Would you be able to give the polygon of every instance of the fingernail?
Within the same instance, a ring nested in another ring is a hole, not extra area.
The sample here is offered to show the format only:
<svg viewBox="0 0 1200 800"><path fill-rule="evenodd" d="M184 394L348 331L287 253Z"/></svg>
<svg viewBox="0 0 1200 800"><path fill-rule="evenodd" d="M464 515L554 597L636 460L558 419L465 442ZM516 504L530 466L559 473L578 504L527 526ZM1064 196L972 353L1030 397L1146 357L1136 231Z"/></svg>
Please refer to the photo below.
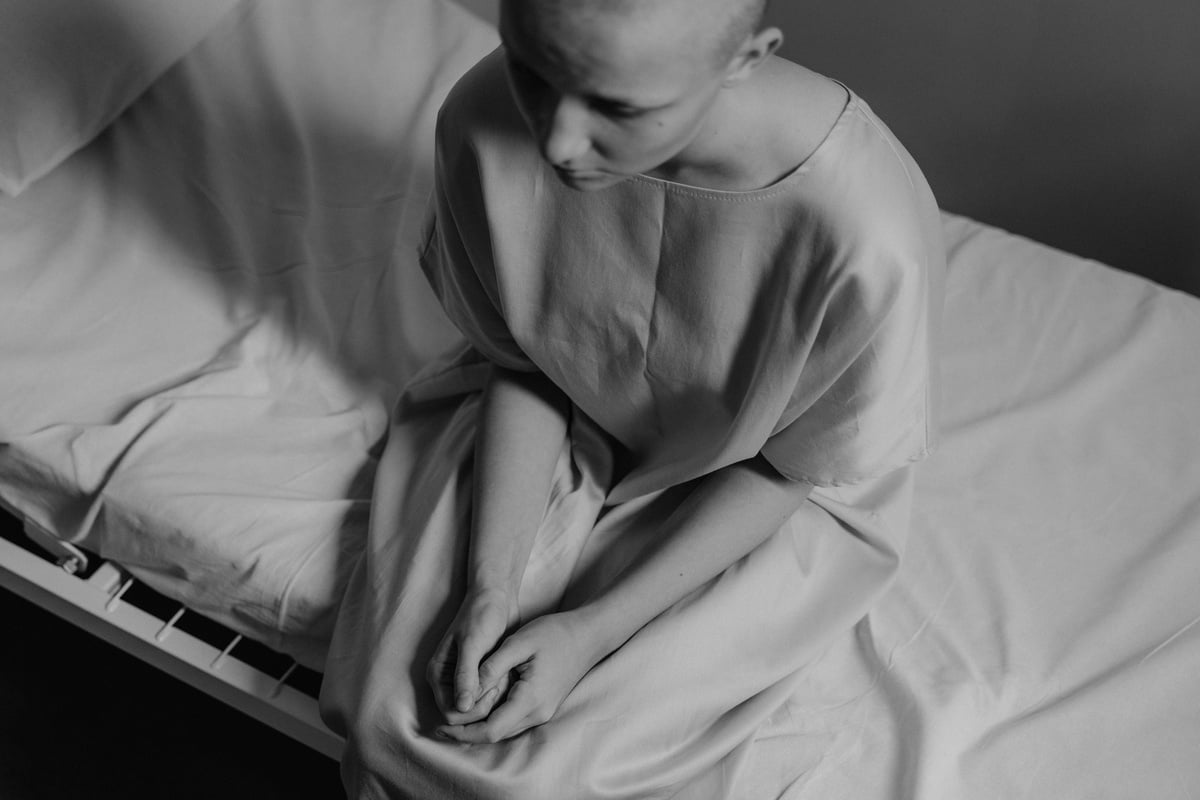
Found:
<svg viewBox="0 0 1200 800"><path fill-rule="evenodd" d="M456 701L457 708L460 712L464 712L470 710L472 703L472 697L467 693L462 693L457 696Z"/></svg>

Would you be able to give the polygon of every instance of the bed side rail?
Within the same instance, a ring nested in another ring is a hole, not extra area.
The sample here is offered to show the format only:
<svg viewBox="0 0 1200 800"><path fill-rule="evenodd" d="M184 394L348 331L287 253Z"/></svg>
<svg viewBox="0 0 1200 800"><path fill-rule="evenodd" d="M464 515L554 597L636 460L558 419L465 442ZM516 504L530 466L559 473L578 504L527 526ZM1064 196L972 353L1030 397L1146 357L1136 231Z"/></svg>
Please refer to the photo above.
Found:
<svg viewBox="0 0 1200 800"><path fill-rule="evenodd" d="M97 559L27 523L28 542L15 535L0 536L0 585L198 689L259 720L330 758L339 759L344 742L321 722L316 705L320 676L290 659L249 640L140 584L118 565Z"/></svg>

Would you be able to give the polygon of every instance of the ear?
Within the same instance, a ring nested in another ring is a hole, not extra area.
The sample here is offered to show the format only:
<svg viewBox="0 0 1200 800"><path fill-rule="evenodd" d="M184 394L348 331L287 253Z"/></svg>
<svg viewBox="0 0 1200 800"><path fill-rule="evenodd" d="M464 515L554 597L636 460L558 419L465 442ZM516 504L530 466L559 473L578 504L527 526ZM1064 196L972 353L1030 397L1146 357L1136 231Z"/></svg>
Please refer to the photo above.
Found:
<svg viewBox="0 0 1200 800"><path fill-rule="evenodd" d="M743 81L755 72L761 64L777 50L783 41L782 31L776 27L767 27L746 39L731 59L726 69L726 76L723 82L723 86L730 87Z"/></svg>

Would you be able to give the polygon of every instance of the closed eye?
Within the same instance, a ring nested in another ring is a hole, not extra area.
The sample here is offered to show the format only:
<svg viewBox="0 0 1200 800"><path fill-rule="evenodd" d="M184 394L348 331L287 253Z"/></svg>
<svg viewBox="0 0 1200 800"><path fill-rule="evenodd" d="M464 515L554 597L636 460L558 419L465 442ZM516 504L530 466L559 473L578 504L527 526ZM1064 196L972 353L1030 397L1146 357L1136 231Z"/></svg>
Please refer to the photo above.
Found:
<svg viewBox="0 0 1200 800"><path fill-rule="evenodd" d="M628 120L637 118L658 109L634 105L615 98L597 95L586 98L587 105L600 115L613 119ZM511 75L516 80L529 87L543 86L547 83L539 73L514 56L511 50L506 48L506 62Z"/></svg>
<svg viewBox="0 0 1200 800"><path fill-rule="evenodd" d="M591 98L588 103L593 109L604 116L622 119L632 119L646 114L650 109L634 106L604 98Z"/></svg>

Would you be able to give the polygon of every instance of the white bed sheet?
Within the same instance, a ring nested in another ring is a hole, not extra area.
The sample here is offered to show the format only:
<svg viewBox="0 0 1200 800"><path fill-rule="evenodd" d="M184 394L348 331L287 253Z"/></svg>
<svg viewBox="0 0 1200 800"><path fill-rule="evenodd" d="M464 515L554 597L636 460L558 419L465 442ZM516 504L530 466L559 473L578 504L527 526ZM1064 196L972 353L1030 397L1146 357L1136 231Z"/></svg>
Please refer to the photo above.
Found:
<svg viewBox="0 0 1200 800"><path fill-rule="evenodd" d="M459 7L434 0L247 0L93 142L17 197L0 202L0 499L39 525L133 569L144 581L245 632L320 665L320 638L327 637L338 581L361 543L375 458L386 428L386 410L408 374L455 337L415 265L416 238L431 182L433 122L442 97L459 74L496 44L495 32Z"/></svg>
<svg viewBox="0 0 1200 800"><path fill-rule="evenodd" d="M913 533L896 585L875 610L810 670L806 686L781 714L797 724L770 747L804 753L809 766L787 796L831 800L1070 798L1074 799L1193 798L1200 781L1200 418L1200 300L961 218L946 218L950 254L944 334L945 414L941 449L919 471Z"/></svg>
<svg viewBox="0 0 1200 800"><path fill-rule="evenodd" d="M434 307L412 258L426 189L433 113L455 75L494 45L494 32L434 0L263 0L244 4L99 138L16 198L0 198L0 499L39 524L131 567L152 585L319 667L343 584L361 548L387 409L403 379L454 336ZM898 582L876 610L832 646L752 747L743 797L846 798L1191 798L1200 777L1200 301L964 219L946 217L949 269L944 334L944 417L941 449L920 468L914 530Z"/></svg>

